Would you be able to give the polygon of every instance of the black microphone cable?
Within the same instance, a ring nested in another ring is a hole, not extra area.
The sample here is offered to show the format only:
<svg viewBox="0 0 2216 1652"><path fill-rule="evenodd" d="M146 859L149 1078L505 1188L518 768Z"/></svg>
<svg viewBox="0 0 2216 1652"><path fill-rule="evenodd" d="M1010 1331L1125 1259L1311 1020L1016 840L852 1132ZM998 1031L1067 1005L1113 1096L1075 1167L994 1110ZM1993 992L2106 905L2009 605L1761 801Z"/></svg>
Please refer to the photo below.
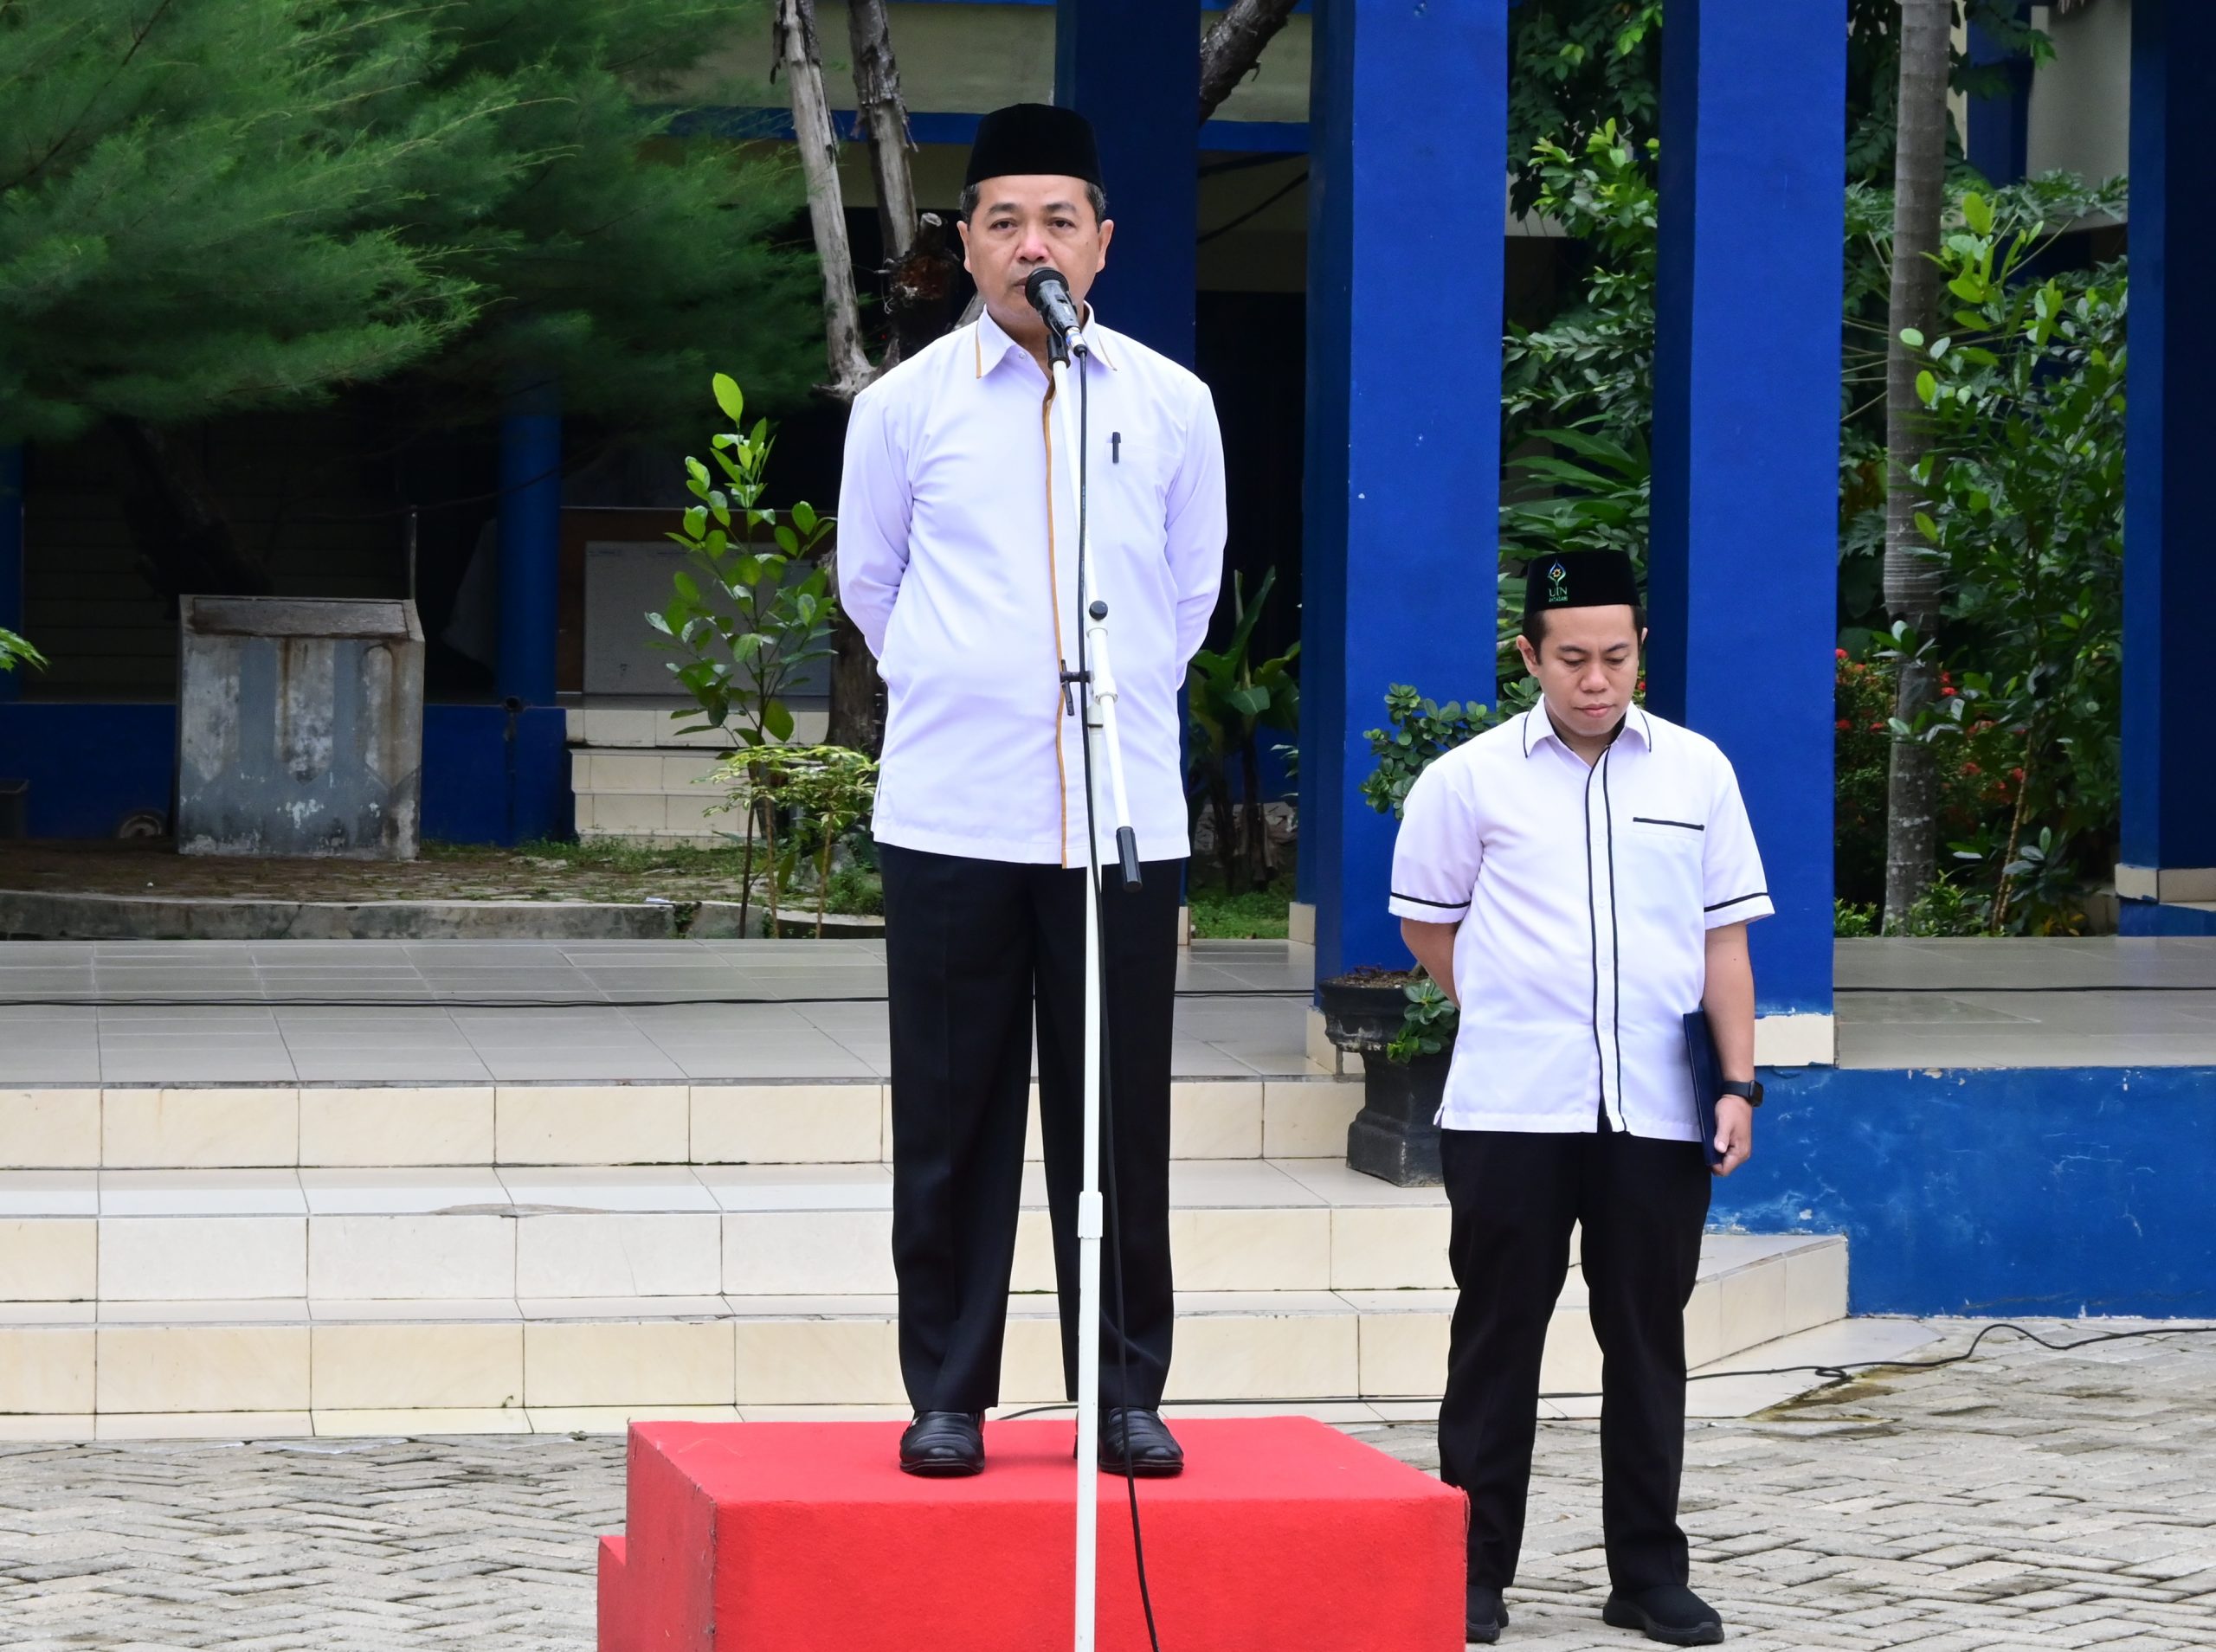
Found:
<svg viewBox="0 0 2216 1652"><path fill-rule="evenodd" d="M1108 1013L1109 965L1105 902L1096 817L1095 778L1088 722L1081 728L1088 878L1085 897L1095 906L1094 961L1100 983L1099 1022L1100 1144L1105 1210L1103 1247L1113 1275L1114 1330L1119 1372L1118 1393L1125 1415L1121 1437L1123 1465L1139 1593L1151 1652L1161 1652L1146 1568L1131 1437L1128 1320L1121 1257L1122 1225L1117 1180ZM1085 611L1089 460L1089 355L1076 357L1079 435L1075 459L1078 511L1076 589L1079 602L1078 674L1088 697L1093 690ZM1093 1495L1093 1488L1080 1488L1080 1495Z"/></svg>

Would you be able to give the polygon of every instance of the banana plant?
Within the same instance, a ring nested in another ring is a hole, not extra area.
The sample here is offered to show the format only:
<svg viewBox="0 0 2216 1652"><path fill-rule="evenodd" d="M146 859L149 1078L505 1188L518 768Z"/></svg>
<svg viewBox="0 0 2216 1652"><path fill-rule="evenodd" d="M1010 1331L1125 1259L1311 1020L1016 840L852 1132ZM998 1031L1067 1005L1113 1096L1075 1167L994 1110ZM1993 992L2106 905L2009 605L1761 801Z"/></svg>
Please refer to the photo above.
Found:
<svg viewBox="0 0 2216 1652"><path fill-rule="evenodd" d="M1299 692L1294 668L1300 646L1296 642L1282 655L1257 663L1251 659L1253 632L1276 582L1275 569L1266 572L1250 605L1245 598L1242 576L1234 575L1234 631L1222 651L1201 650L1192 661L1188 678L1193 750L1188 781L1188 800L1196 822L1202 806L1210 809L1215 829L1216 850L1227 893L1266 889L1279 871L1279 856L1267 831L1261 794L1259 730L1297 730ZM1244 799L1235 812L1230 794L1229 769L1236 762L1240 769Z"/></svg>

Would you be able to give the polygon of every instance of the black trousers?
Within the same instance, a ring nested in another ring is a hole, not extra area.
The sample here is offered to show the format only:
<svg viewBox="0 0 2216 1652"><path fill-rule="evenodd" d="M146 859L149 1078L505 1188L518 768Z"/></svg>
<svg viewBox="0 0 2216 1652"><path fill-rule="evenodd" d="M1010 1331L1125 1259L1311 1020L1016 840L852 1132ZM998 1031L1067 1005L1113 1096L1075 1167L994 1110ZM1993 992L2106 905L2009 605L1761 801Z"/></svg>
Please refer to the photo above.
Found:
<svg viewBox="0 0 2216 1652"><path fill-rule="evenodd" d="M1074 1228L1082 1173L1085 871L1046 865L989 861L879 845L886 917L894 1174L892 1244L899 1292L899 1351L905 1385L914 1409L979 1411L999 1403L1002 1344L1021 1188L1033 1038L1035 1025L1045 1174L1051 1210L1066 1392L1075 1397L1078 1335L1078 1252ZM1158 1407L1171 1353L1173 1306L1169 1213L1170 1056L1181 862L1147 863L1139 891L1125 892L1111 870L1103 918L1110 1083L1104 1115L1116 1184L1103 1255L1102 1405ZM1114 1288L1120 1266L1125 1319L1118 1332Z"/></svg>
<svg viewBox="0 0 2216 1652"><path fill-rule="evenodd" d="M1694 1289L1711 1180L1700 1146L1611 1133L1561 1134L1443 1131L1443 1174L1452 1208L1451 1262L1459 1295L1452 1325L1448 1379L1439 1424L1442 1478L1469 1495L1468 1581L1503 1589L1514 1581L1525 1519L1545 1333L1565 1278L1572 1225L1579 1225L1591 1321L1603 1357L1601 1445L1605 1545L1612 1585L1627 1591L1688 1581L1688 1544L1676 1518L1684 1454L1685 1372L1683 1313Z"/></svg>

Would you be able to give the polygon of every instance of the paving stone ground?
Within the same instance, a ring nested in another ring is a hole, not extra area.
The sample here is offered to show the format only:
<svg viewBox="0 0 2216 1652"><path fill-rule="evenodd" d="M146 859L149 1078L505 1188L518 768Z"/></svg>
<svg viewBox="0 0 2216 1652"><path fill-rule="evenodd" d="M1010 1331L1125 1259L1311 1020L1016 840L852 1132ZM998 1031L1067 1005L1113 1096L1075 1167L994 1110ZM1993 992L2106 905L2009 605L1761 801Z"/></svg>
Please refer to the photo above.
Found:
<svg viewBox="0 0 2216 1652"><path fill-rule="evenodd" d="M1685 1521L1695 1536L1696 1582L1731 1620L1734 1643L1749 1649L2110 1646L2141 1652L2216 1645L2216 1335L2165 1335L2055 1353L1996 1339L1972 1363L1935 1372L1882 1372L1748 1421L1697 1425L1688 1442ZM621 1522L622 1443L612 1437L500 1437L408 1440L0 1446L0 1646L10 1649L308 1649L325 1652L467 1646L471 1652L584 1652L591 1646L593 1538ZM1597 1623L1604 1594L1594 1424L1544 1424L1525 1562L1503 1645L1547 1652L1645 1644ZM1437 1449L1431 1429L1411 1425L1365 1431L1382 1447L1429 1468ZM2118 1327L2101 1323L2041 1325L2057 1340ZM1954 1325L1935 1354L1965 1347L1974 1327ZM1169 1652L1208 1652L1179 1644L1174 1623L1163 1625Z"/></svg>

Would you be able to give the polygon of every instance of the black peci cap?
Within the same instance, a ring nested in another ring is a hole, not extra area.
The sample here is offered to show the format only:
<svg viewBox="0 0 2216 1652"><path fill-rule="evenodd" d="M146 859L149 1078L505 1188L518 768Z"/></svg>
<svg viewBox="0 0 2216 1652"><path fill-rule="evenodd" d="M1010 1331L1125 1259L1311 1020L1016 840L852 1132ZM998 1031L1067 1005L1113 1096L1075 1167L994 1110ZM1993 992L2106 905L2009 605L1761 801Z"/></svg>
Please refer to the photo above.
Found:
<svg viewBox="0 0 2216 1652"><path fill-rule="evenodd" d="M1566 607L1625 606L1637 609L1641 604L1635 568L1627 553L1604 550L1567 553L1534 558L1526 566L1525 618Z"/></svg>
<svg viewBox="0 0 2216 1652"><path fill-rule="evenodd" d="M1052 105L1023 102L995 110L981 118L964 177L965 188L992 177L1011 176L1070 176L1098 187L1103 183L1097 141L1091 123L1079 112Z"/></svg>

